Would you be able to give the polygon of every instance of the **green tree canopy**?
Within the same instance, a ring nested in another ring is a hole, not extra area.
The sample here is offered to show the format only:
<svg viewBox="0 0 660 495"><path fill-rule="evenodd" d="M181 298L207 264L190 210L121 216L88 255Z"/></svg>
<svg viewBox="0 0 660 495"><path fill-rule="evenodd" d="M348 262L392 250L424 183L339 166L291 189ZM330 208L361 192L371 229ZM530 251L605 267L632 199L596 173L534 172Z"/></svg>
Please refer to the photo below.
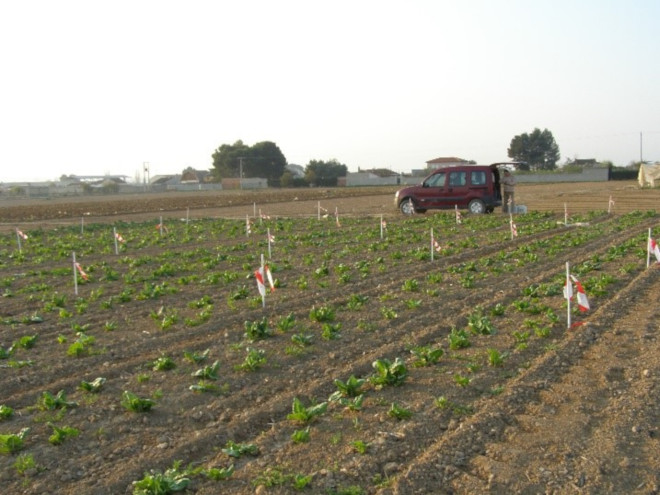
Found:
<svg viewBox="0 0 660 495"><path fill-rule="evenodd" d="M346 176L348 170L346 165L339 163L335 158L326 162L319 160L310 160L305 169L305 180L311 185L332 187L337 185L337 179L340 177Z"/></svg>
<svg viewBox="0 0 660 495"><path fill-rule="evenodd" d="M232 145L226 144L221 145L212 155L213 163L212 173L216 179L239 177L242 168L243 177L263 177L271 181L279 179L282 175L286 166L286 158L275 143L268 141L259 142L250 147L239 140Z"/></svg>
<svg viewBox="0 0 660 495"><path fill-rule="evenodd" d="M508 156L517 161L526 162L529 168L533 170L554 170L560 158L559 148L551 132L547 128L542 131L536 127L531 134L524 133L513 138L508 149Z"/></svg>

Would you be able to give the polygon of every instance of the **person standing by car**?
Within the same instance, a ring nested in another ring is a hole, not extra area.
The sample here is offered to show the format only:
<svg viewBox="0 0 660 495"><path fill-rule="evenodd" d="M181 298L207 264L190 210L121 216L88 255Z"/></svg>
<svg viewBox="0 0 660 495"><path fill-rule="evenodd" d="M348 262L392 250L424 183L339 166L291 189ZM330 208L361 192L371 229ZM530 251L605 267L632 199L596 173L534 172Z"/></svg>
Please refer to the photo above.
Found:
<svg viewBox="0 0 660 495"><path fill-rule="evenodd" d="M508 169L504 169L503 176L501 182L503 186L503 192L502 205L504 213L513 213L515 204L514 199L514 193L516 182L514 177Z"/></svg>

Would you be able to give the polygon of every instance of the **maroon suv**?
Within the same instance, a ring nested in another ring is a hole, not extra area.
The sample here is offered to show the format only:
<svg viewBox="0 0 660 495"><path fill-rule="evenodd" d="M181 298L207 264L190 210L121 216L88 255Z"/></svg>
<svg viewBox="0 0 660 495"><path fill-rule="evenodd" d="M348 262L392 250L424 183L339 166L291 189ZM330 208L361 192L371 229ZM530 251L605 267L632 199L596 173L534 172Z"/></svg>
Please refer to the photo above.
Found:
<svg viewBox="0 0 660 495"><path fill-rule="evenodd" d="M456 207L463 209L468 209L472 214L491 213L496 207L501 206L502 198L501 194L499 164L490 165L467 165L455 166L437 169L423 180L421 184L400 189L395 195L395 204L403 214L423 213L430 209L452 209Z"/></svg>

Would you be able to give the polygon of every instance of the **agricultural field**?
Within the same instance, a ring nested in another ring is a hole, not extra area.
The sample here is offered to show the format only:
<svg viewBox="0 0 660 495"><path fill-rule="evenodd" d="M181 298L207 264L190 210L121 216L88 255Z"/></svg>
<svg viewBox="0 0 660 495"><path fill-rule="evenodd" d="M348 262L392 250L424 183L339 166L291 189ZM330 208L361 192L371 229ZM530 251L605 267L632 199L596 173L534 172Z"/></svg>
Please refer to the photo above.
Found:
<svg viewBox="0 0 660 495"><path fill-rule="evenodd" d="M515 237L507 214L456 217L453 211L403 217L394 210L392 190L348 194L342 191L292 191L267 196L250 193L193 198L189 195L99 201L39 202L0 205L0 485L4 494L115 494L186 493L285 494L657 493L660 489L660 411L659 270L653 255L647 268L647 235L660 233L660 191L609 183L596 185L518 186L518 202L528 205L528 214L514 216ZM590 309L585 312L564 297L567 267L586 292ZM264 296L257 289L258 270L263 272Z"/></svg>

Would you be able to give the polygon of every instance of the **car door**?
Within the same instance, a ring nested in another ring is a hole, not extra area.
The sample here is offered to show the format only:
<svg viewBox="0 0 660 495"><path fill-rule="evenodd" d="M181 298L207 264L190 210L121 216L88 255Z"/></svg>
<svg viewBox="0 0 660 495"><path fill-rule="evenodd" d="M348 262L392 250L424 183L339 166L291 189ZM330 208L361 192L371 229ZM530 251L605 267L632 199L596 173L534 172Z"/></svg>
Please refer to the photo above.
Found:
<svg viewBox="0 0 660 495"><path fill-rule="evenodd" d="M456 205L459 207L463 207L467 206L467 200L469 189L467 181L467 170L457 170L449 172L447 179L447 185L443 194L440 200L440 207L445 208L451 208Z"/></svg>
<svg viewBox="0 0 660 495"><path fill-rule="evenodd" d="M447 174L444 172L436 172L426 178L416 192L416 197L418 206L425 209L430 208L437 208L440 203L442 198L446 191L445 183Z"/></svg>

